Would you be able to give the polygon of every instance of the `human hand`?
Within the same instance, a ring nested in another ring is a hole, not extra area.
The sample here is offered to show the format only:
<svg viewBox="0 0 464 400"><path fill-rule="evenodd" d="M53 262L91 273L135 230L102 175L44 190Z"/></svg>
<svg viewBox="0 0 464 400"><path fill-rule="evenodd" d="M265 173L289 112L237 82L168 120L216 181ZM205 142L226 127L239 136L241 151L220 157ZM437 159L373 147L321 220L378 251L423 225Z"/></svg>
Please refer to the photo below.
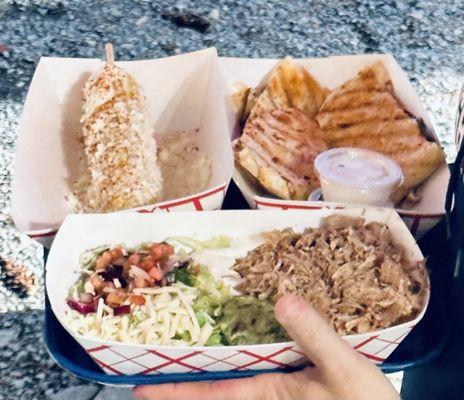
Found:
<svg viewBox="0 0 464 400"><path fill-rule="evenodd" d="M293 295L285 295L277 302L274 315L314 365L294 373L268 373L249 378L220 381L171 384L164 384L157 386L141 386L134 389L134 395L136 399L159 400L303 400L398 400L399 396L388 380L377 367L349 346L307 302Z"/></svg>

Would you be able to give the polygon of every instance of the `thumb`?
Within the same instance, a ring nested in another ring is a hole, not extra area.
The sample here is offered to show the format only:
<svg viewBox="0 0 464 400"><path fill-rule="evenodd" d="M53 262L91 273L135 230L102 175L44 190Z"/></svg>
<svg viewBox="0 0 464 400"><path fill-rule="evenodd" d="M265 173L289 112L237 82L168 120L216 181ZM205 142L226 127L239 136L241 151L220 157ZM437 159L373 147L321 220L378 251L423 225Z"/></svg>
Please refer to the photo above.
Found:
<svg viewBox="0 0 464 400"><path fill-rule="evenodd" d="M277 319L282 325L290 336L298 345L305 354L318 368L327 372L335 372L343 368L355 368L359 362L363 363L363 358L346 343L333 329L313 307L302 299L294 295L285 295L279 299L275 307L275 314Z"/></svg>

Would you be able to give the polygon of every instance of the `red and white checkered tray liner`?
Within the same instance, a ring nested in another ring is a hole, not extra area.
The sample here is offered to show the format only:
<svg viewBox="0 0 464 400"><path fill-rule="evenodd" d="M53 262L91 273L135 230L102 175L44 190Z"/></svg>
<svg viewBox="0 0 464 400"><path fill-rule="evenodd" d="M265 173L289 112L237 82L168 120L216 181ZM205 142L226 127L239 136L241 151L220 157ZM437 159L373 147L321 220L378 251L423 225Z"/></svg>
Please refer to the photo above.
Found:
<svg viewBox="0 0 464 400"><path fill-rule="evenodd" d="M284 210L315 210L324 208L343 209L350 206L345 204L325 202L321 201L290 201L278 199L274 199L258 196L253 196L250 205L251 208L255 208L261 210L277 209ZM418 239L431 229L442 219L444 215L443 213L433 214L422 214L414 211L402 210L397 210L397 211L413 235Z"/></svg>
<svg viewBox="0 0 464 400"><path fill-rule="evenodd" d="M354 208L334 210L325 208L314 210L310 213L292 210L283 213L279 210L261 211L254 210L210 212L153 213L148 215L121 213L102 215L74 215L67 218L61 228L52 246L47 264L46 286L52 310L62 324L67 329L63 314L67 308L65 301L68 288L76 279L75 272L79 254L86 249L104 244L124 242L129 245L151 240L161 240L173 235L193 235L205 238L223 234L240 237L276 228L293 227L300 230L310 226L318 226L322 217L336 213L354 216L363 216L368 221L380 221L388 224L394 237L405 246L406 252L411 259L422 259L423 257L412 236L396 212L389 209ZM186 347L134 345L85 338L75 335L68 331L106 373L119 375L134 374L156 374L190 372L268 369L291 367L305 362L304 356L292 342L262 345L238 346ZM371 333L346 336L344 340L375 363L383 362L421 319L426 309L415 320L390 328ZM212 265L212 273L218 273Z"/></svg>
<svg viewBox="0 0 464 400"><path fill-rule="evenodd" d="M95 342L77 338L79 342L96 363L108 374L117 375L145 374L163 374L187 372L203 372L259 370L293 367L307 363L306 357L296 345L292 342L278 344L251 346L236 346L216 348L212 347L169 349L161 347L138 347L123 349L119 346L108 343L95 347ZM345 338L348 343L362 354L375 363L382 363L407 335L413 328L409 326L372 336L359 335L349 336Z"/></svg>
<svg viewBox="0 0 464 400"><path fill-rule="evenodd" d="M228 182L221 185L194 195L169 201L158 203L128 210L120 211L121 212L136 212L144 214L156 212L194 211L215 210L219 210L221 207L224 200L228 185ZM57 229L50 229L46 230L25 232L28 235L39 242L46 247L49 248L57 232Z"/></svg>

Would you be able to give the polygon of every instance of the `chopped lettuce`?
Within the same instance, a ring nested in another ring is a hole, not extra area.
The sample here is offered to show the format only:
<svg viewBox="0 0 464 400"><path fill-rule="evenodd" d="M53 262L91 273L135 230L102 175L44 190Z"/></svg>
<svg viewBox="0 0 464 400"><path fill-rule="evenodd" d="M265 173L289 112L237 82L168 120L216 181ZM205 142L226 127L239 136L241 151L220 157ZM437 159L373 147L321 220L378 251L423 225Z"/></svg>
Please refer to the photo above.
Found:
<svg viewBox="0 0 464 400"><path fill-rule="evenodd" d="M78 295L85 293L85 284L83 280L79 280L74 287Z"/></svg>
<svg viewBox="0 0 464 400"><path fill-rule="evenodd" d="M198 294L197 299L193 307L196 312L201 310L208 314L210 317L214 318L221 314L221 307L231 295L229 288L221 281L215 279L206 266L200 266L200 272L194 276L194 285L198 290Z"/></svg>
<svg viewBox="0 0 464 400"><path fill-rule="evenodd" d="M205 344L207 346L214 346L223 345L223 341L221 332L219 326L215 326L212 333L208 339Z"/></svg>
<svg viewBox="0 0 464 400"><path fill-rule="evenodd" d="M180 340L187 342L189 342L191 341L191 337L189 332L187 331L185 331L181 334L176 334L173 338L173 339Z"/></svg>
<svg viewBox="0 0 464 400"><path fill-rule="evenodd" d="M222 313L221 309L223 305L231 295L228 287L221 281L215 279L207 267L200 266L198 272L193 277L193 284L198 290L197 298L193 306L195 312L199 322L200 326L202 326L207 323L211 324L214 328L212 333L205 344L208 346L223 344L222 334L220 329L216 322L216 318Z"/></svg>
<svg viewBox="0 0 464 400"><path fill-rule="evenodd" d="M229 247L231 243L231 239L227 236L219 236L213 237L207 240L201 240L189 237L179 236L177 237L172 237L167 240L167 242L177 249L179 245L188 247L192 250L190 252L203 250L208 249L225 248Z"/></svg>
<svg viewBox="0 0 464 400"><path fill-rule="evenodd" d="M223 301L225 298L231 295L230 291L226 284L219 280L216 280L207 267L203 266L199 266L199 271L194 277L194 286L201 291L203 291L216 301L219 302Z"/></svg>
<svg viewBox="0 0 464 400"><path fill-rule="evenodd" d="M87 270L93 268L94 264L97 260L100 255L105 251L109 249L109 247L107 246L102 246L83 252L79 257L79 262L82 269Z"/></svg>
<svg viewBox="0 0 464 400"><path fill-rule="evenodd" d="M214 319L209 316L208 313L202 309L200 310L195 312L195 314L199 323L200 327L202 327L207 323L209 323L211 325L215 325L215 323Z"/></svg>

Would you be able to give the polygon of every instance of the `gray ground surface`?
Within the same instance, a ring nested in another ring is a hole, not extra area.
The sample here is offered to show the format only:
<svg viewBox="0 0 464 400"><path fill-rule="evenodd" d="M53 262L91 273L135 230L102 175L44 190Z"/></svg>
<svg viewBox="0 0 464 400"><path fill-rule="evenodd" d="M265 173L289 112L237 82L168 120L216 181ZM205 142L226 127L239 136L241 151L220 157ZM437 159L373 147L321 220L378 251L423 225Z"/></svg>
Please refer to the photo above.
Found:
<svg viewBox="0 0 464 400"><path fill-rule="evenodd" d="M71 57L102 57L104 42L114 42L119 58L127 60L160 57L216 45L220 55L244 57L321 56L370 52L391 52L407 72L430 114L437 132L451 161L455 154L453 125L457 96L464 70L462 55L464 51L464 7L461 1L291 1L249 1L245 0L188 2L156 1L14 1L0 1L0 255L24 263L27 269L39 277L38 288L34 294L22 298L15 292L2 271L0 286L0 399L22 398L27 399L118 399L131 398L128 391L103 390L72 378L55 366L42 347L41 334L43 295L41 249L14 229L8 217L9 190L17 127L23 103L36 63L41 55ZM203 17L195 29L177 25L172 14L188 12Z"/></svg>

